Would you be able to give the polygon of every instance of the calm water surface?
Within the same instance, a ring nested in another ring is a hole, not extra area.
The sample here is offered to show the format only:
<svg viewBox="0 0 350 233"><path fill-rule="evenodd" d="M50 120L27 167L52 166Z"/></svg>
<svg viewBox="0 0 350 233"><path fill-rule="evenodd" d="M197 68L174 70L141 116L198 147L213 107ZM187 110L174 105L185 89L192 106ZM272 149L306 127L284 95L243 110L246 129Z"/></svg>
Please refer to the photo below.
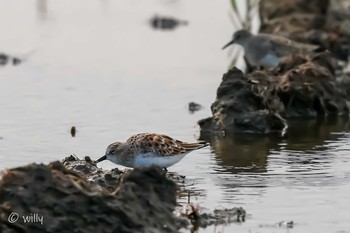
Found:
<svg viewBox="0 0 350 233"><path fill-rule="evenodd" d="M228 17L229 1L197 0L188 1L166 0L122 0L118 1L106 0L47 1L43 0L0 0L0 52L5 52L25 58L22 65L14 67L0 67L0 170L33 162L49 162L73 154L97 158L103 154L107 145L115 140L124 140L132 134L142 132L156 132L165 133L180 139L191 141L199 137L196 121L210 115L210 104L214 101L217 88L229 62L229 55L219 49L229 40L234 29ZM185 176L193 182L188 188L199 194L192 197L192 201L208 209L243 206L249 215L244 223L201 229L200 232L322 232L350 232L350 190L349 123L348 119L293 121L288 139L281 139L276 136L264 137L237 135L233 138L211 138L211 147L191 154L170 169ZM173 31L153 31L147 21L156 14L172 16L189 21L189 25ZM192 101L202 104L204 109L193 114L188 113L187 104ZM282 221L294 221L294 227L289 229L275 225ZM70 137L69 130L72 125L77 127L77 138ZM101 166L108 169L115 165L104 161Z"/></svg>

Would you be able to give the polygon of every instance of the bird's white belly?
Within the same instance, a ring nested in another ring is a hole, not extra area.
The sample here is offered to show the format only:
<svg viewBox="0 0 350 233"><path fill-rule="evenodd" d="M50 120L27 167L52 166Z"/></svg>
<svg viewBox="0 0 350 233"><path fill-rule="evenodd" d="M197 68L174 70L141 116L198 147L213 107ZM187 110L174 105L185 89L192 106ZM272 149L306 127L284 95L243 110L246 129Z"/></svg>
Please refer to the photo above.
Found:
<svg viewBox="0 0 350 233"><path fill-rule="evenodd" d="M271 68L275 67L279 64L280 60L280 58L276 55L272 53L269 53L261 59L258 63L259 63L259 65L266 67L273 67Z"/></svg>
<svg viewBox="0 0 350 233"><path fill-rule="evenodd" d="M135 160L134 161L134 167L138 167L142 166L147 167L153 165L157 165L161 167L165 167L166 168L171 166L178 162L182 159L184 158L185 154L180 154L182 155L164 156L154 156L140 155L136 156Z"/></svg>

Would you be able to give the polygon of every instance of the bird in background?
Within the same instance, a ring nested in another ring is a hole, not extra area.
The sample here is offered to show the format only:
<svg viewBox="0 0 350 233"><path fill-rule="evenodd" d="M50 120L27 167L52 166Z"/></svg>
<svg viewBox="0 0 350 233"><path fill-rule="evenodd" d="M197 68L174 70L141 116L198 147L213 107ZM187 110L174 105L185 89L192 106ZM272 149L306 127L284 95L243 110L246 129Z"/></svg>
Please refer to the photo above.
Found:
<svg viewBox="0 0 350 233"><path fill-rule="evenodd" d="M177 140L163 134L149 133L141 133L132 136L124 142L116 142L111 144L107 147L105 155L98 159L96 163L106 160L108 160L116 164L131 168L140 167L148 167L153 165L157 165L163 168L169 167L175 164L185 157L189 153L209 145L204 142L198 142L190 143Z"/></svg>
<svg viewBox="0 0 350 233"><path fill-rule="evenodd" d="M314 50L318 48L318 46L309 44L299 43L288 39L284 37L270 34L262 34L254 35L247 30L243 29L235 32L231 41L225 45L222 49L224 49L233 44L237 44L243 47L245 55L246 60L248 61L249 65L257 67L261 66L265 68L273 68L277 66L282 60L285 57L292 54L304 52L309 52Z"/></svg>

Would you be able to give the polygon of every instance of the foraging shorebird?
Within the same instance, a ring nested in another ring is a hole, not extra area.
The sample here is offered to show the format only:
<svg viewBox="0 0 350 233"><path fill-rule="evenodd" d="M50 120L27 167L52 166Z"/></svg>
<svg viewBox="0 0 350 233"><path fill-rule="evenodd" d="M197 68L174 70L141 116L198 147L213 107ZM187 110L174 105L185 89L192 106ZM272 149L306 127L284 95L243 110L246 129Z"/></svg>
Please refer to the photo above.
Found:
<svg viewBox="0 0 350 233"><path fill-rule="evenodd" d="M166 135L153 133L142 133L131 136L126 142L116 142L111 144L107 147L105 155L100 158L96 161L97 163L105 160L109 160L114 163L124 166L133 168L142 166L147 167L153 165L157 165L164 168L170 167L185 157L185 155L193 151L207 146L207 143L202 142L188 143L174 139Z"/></svg>
<svg viewBox="0 0 350 233"><path fill-rule="evenodd" d="M235 32L231 41L225 45L222 49L226 48L232 44L237 44L242 46L244 50L245 56L248 62L252 66L262 66L266 68L272 68L276 67L279 63L285 56L297 53L304 52L308 52L314 50L318 48L318 46L307 44L299 43L288 39L284 37L268 34L262 34L254 35L250 32L244 29Z"/></svg>

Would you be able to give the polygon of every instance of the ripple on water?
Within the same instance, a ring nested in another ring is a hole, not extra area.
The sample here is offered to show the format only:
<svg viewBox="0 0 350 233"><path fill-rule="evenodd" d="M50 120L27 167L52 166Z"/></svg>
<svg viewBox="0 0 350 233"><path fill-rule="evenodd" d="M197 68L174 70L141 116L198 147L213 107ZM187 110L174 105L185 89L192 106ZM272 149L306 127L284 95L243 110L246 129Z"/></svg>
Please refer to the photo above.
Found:
<svg viewBox="0 0 350 233"><path fill-rule="evenodd" d="M223 193L222 203L228 203L241 200L247 202L247 197L260 196L265 194L270 188L279 187L283 187L289 189L311 190L315 187L337 186L349 183L349 174L344 170L339 174L339 161L345 160L349 164L349 157L342 155L350 149L348 145L349 139L349 134L334 134L330 131L322 131L322 140L309 137L306 141L303 134L301 138L295 137L287 139L281 139L268 137L245 136L237 138L223 138L211 140L211 144L213 149L213 159L215 162L212 173L216 175L214 179L217 187L221 189Z"/></svg>

